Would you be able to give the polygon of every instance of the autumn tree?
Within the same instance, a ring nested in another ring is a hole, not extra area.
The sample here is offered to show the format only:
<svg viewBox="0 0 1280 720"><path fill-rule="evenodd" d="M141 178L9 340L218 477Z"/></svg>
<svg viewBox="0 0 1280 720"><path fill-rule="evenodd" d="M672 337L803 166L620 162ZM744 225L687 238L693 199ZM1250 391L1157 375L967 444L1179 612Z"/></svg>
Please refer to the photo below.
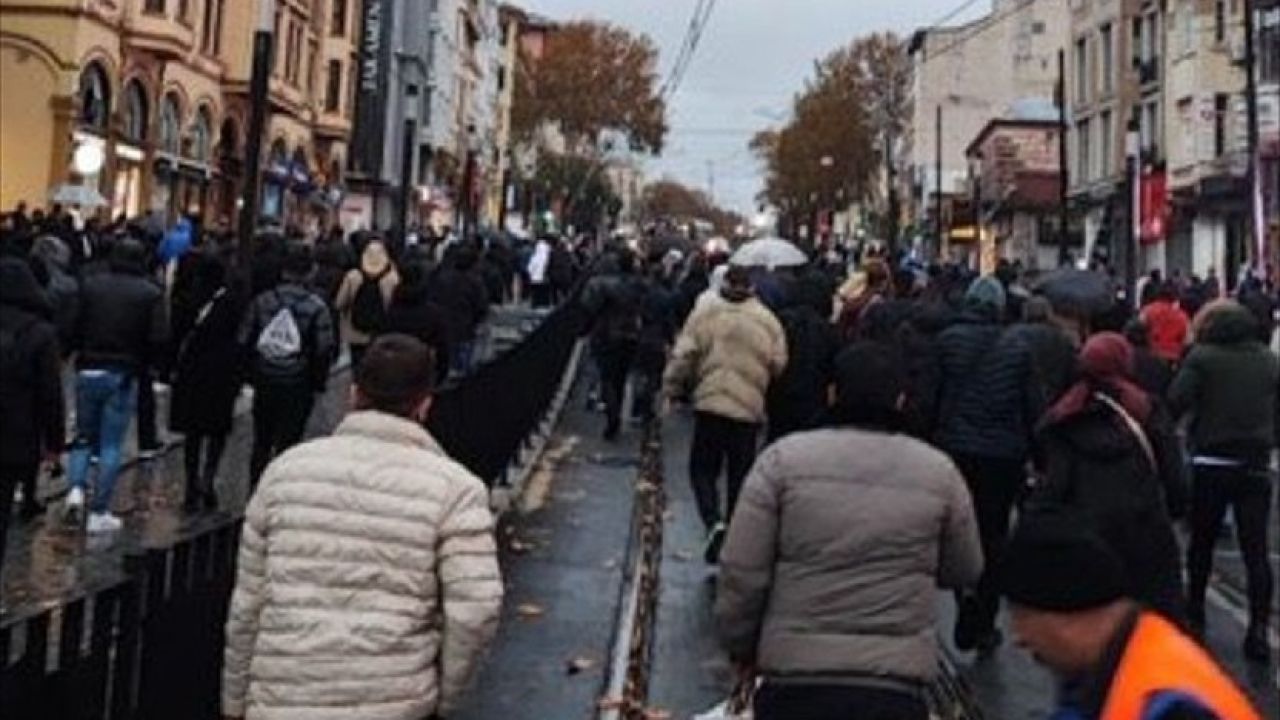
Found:
<svg viewBox="0 0 1280 720"><path fill-rule="evenodd" d="M542 127L556 127L564 136L569 150L595 149L605 135L620 135L634 152L660 153L666 134L665 102L658 92L657 49L646 35L634 35L625 29L606 23L579 21L561 25L548 35L540 58L523 57L517 74L512 114L512 131L520 141L532 141Z"/></svg>
<svg viewBox="0 0 1280 720"><path fill-rule="evenodd" d="M814 75L794 98L790 120L782 128L765 130L753 136L749 147L765 164L765 187L761 198L779 208L790 227L813 222L817 212L867 200L876 171L882 167L884 139L901 133L909 115L910 64L901 41L892 34L874 34L857 39L849 45L833 52L815 64Z"/></svg>
<svg viewBox="0 0 1280 720"><path fill-rule="evenodd" d="M603 165L590 158L574 154L543 153L534 174L526 184L526 188L542 201L542 209L556 210L564 225L572 225L579 229L594 228L603 218L615 216L621 208L622 202L613 188Z"/></svg>
<svg viewBox="0 0 1280 720"><path fill-rule="evenodd" d="M648 221L670 220L677 222L700 220L710 223L720 235L731 236L743 219L737 214L719 207L707 194L671 179L663 179L646 185L641 200L640 214Z"/></svg>

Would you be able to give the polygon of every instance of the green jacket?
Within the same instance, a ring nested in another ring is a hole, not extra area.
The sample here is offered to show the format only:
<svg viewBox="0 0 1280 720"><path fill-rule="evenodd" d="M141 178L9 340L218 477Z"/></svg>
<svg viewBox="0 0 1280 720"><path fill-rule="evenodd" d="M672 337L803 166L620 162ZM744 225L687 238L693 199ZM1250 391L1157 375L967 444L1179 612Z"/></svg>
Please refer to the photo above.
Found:
<svg viewBox="0 0 1280 720"><path fill-rule="evenodd" d="M1277 442L1277 412L1280 406L1276 396L1280 390L1280 360L1265 346L1258 341L1254 319L1247 309L1233 303L1215 311L1207 320L1169 390L1169 403L1176 416L1191 415L1190 440L1195 453L1263 461Z"/></svg>

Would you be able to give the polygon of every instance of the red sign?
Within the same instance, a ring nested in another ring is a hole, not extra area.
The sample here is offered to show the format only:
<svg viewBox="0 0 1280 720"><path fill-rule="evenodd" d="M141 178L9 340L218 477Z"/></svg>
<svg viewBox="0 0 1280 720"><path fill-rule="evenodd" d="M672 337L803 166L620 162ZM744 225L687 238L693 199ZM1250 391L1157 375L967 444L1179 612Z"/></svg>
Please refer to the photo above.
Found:
<svg viewBox="0 0 1280 720"><path fill-rule="evenodd" d="M1169 214L1170 210L1167 189L1167 174L1163 171L1145 171L1141 181L1141 231L1140 236L1142 244L1155 244L1164 240L1167 234Z"/></svg>

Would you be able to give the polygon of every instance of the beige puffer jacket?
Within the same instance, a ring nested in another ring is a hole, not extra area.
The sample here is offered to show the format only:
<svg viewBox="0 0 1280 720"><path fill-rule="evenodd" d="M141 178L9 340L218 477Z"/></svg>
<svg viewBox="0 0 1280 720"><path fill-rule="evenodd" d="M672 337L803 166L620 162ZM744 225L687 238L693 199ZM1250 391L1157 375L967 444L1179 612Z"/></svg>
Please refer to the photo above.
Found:
<svg viewBox="0 0 1280 720"><path fill-rule="evenodd" d="M695 409L739 421L759 424L765 421L765 397L770 384L785 368L788 360L785 333L773 313L755 298L738 302L723 300L706 303L691 315L678 339L664 378L666 396L673 398L684 398L692 391Z"/></svg>
<svg viewBox="0 0 1280 720"><path fill-rule="evenodd" d="M930 681L937 667L936 587L961 588L975 585L983 566L976 519L964 480L946 455L909 436L843 428L791 434L763 451L746 480L721 555L715 615L723 643L733 658L754 662L766 677L819 678L847 677L882 678L914 684Z"/></svg>
<svg viewBox="0 0 1280 720"><path fill-rule="evenodd" d="M223 713L252 720L418 720L454 706L480 656L496 631L502 591L486 487L466 470L450 460L418 424L378 412L354 412L343 421L332 437L312 441L288 451L269 466L246 512L237 579L226 630Z"/></svg>

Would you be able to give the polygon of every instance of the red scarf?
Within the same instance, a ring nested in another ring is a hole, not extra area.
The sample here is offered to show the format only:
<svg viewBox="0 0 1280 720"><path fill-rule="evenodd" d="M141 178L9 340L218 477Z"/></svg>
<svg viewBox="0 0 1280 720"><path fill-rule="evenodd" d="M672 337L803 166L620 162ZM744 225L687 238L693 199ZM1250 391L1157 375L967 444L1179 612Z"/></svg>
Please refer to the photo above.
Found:
<svg viewBox="0 0 1280 720"><path fill-rule="evenodd" d="M1151 398L1132 379L1134 361L1132 347L1122 335L1112 332L1103 332L1090 337L1079 354L1078 367L1080 378L1052 407L1047 414L1048 422L1055 423L1079 414L1086 409L1095 393L1103 392L1114 399L1140 424L1145 424L1151 413L1152 407Z"/></svg>

